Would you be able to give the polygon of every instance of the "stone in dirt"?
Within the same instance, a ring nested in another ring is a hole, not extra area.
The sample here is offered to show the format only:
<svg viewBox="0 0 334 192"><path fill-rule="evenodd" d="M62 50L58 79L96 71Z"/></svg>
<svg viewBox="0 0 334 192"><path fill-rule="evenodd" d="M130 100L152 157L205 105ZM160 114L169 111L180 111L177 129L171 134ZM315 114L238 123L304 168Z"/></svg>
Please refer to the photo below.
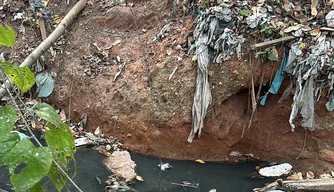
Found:
<svg viewBox="0 0 334 192"><path fill-rule="evenodd" d="M103 162L106 167L109 171L113 173L118 177L123 179L127 182L132 181L137 175L135 171L136 166L135 162L131 159L130 153L126 151L114 151L111 155L110 157L106 158Z"/></svg>
<svg viewBox="0 0 334 192"><path fill-rule="evenodd" d="M292 166L288 163L285 163L281 164L268 167L262 168L259 170L259 174L266 177L278 177L288 172L292 169Z"/></svg>

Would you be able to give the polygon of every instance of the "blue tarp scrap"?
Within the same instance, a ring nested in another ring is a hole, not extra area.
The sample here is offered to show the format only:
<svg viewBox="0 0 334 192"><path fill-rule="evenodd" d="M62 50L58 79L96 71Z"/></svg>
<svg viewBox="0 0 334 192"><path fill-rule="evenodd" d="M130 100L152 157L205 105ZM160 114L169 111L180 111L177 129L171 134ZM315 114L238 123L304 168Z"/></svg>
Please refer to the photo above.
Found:
<svg viewBox="0 0 334 192"><path fill-rule="evenodd" d="M51 18L52 12L48 7L46 7L44 3L43 3L39 0L35 0L31 5L30 7L32 11L38 13L36 14L42 17L42 18L47 19ZM37 10L42 10L39 12L37 12Z"/></svg>
<svg viewBox="0 0 334 192"><path fill-rule="evenodd" d="M284 71L286 66L287 60L287 56L286 51L284 48L284 52L282 60L279 68L276 73L273 81L268 92L263 96L260 102L261 105L265 105L267 97L269 93L273 94L277 94L282 83L284 79L285 75L285 71Z"/></svg>

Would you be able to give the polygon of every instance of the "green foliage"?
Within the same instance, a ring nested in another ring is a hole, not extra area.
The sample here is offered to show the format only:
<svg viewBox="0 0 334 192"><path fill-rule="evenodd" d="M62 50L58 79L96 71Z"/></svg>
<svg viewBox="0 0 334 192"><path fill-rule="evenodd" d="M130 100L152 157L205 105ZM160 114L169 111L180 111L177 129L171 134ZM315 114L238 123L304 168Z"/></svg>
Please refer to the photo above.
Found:
<svg viewBox="0 0 334 192"><path fill-rule="evenodd" d="M19 67L18 65L9 63L10 62L4 61L6 62L0 62L0 65L6 74L10 79L19 89L22 93L24 93L28 91L35 83L35 77L34 75L27 66L23 67Z"/></svg>
<svg viewBox="0 0 334 192"><path fill-rule="evenodd" d="M267 56L267 58L271 61L278 61L278 59L276 55L270 52L269 52Z"/></svg>
<svg viewBox="0 0 334 192"><path fill-rule="evenodd" d="M240 13L242 16L246 16L247 17L251 15L252 13L252 11L250 10L241 10Z"/></svg>
<svg viewBox="0 0 334 192"><path fill-rule="evenodd" d="M13 128L14 125L16 121L16 111L14 107L10 105L6 105L8 106L2 107L0 109L0 141L6 140L8 136Z"/></svg>
<svg viewBox="0 0 334 192"><path fill-rule="evenodd" d="M35 112L37 116L49 122L57 127L60 127L62 123L61 120L60 116L57 113L55 109L51 106L45 103L38 103L37 105L36 103L36 108Z"/></svg>
<svg viewBox="0 0 334 192"><path fill-rule="evenodd" d="M39 183L35 184L29 191L30 192L43 192L46 190L43 190L42 185Z"/></svg>
<svg viewBox="0 0 334 192"><path fill-rule="evenodd" d="M45 137L49 147L37 147L27 138L23 139L15 132L11 132L16 122L17 116L15 107L8 105L4 107L0 107L0 166L9 166L10 180L16 192L21 192L29 190L31 192L39 192L43 191L43 186L39 183L42 178L48 175L59 192L63 189L67 178L63 173L58 170L57 166L52 162L53 158L66 172L69 161L74 159L74 154L76 150L71 132L69 126L61 122L61 118L56 112L54 108L45 103L40 103L36 105L35 114L48 122ZM28 67L20 67L5 61L6 62L0 62L0 66L5 73L9 78L18 88L23 93L27 92L35 83L35 77ZM0 24L0 46L13 47L16 39L16 35L13 29L8 26L4 26Z"/></svg>
<svg viewBox="0 0 334 192"><path fill-rule="evenodd" d="M11 27L7 25L3 26L5 25L0 24L0 46L3 46L13 48L15 44L16 38L16 34L12 27Z"/></svg>
<svg viewBox="0 0 334 192"><path fill-rule="evenodd" d="M67 179L65 175L59 171L58 170L58 169L53 163L49 171L48 175L50 178L53 184L56 188L59 192L60 191L64 188L64 184L65 184Z"/></svg>
<svg viewBox="0 0 334 192"><path fill-rule="evenodd" d="M71 131L68 125L61 122L59 115L56 112L51 106L45 103L36 104L35 112L37 116L49 122L45 134L45 138L49 146L50 147L37 147L28 139L20 139L19 135L15 132L10 133L16 121L16 111L14 107L10 105L0 108L0 133L2 133L0 139L0 166L8 165L10 174L10 180L15 190L15 191L22 192L31 189L30 191L41 191L38 182L47 174L59 192L61 191L66 181L66 176L58 170L56 166L52 162L53 157L57 163L66 171L69 161L74 159L74 154L76 150Z"/></svg>
<svg viewBox="0 0 334 192"><path fill-rule="evenodd" d="M63 123L58 127L56 127L50 123L49 124L48 122L47 127L45 134L45 138L52 151L53 155L55 159L60 165L61 167L66 168L69 160L74 159L74 154L76 151L75 145L73 139L70 128L67 124Z"/></svg>
<svg viewBox="0 0 334 192"><path fill-rule="evenodd" d="M8 165L9 163L9 156L10 152L15 145L20 141L20 138L18 134L16 133L11 133L8 137L1 141L0 142L0 166Z"/></svg>
<svg viewBox="0 0 334 192"><path fill-rule="evenodd" d="M37 183L48 173L52 163L52 155L51 150L47 147L40 147L36 148L34 144L28 139L23 139L13 147L10 153L9 158L9 164L10 180L16 192L26 191L32 187ZM21 165L25 165L25 167L21 170L17 167Z"/></svg>
<svg viewBox="0 0 334 192"><path fill-rule="evenodd" d="M278 57L272 52L273 50L273 48L271 47L267 47L264 51L260 51L256 52L256 56L258 56L264 54L265 54L268 60L273 61L278 61Z"/></svg>

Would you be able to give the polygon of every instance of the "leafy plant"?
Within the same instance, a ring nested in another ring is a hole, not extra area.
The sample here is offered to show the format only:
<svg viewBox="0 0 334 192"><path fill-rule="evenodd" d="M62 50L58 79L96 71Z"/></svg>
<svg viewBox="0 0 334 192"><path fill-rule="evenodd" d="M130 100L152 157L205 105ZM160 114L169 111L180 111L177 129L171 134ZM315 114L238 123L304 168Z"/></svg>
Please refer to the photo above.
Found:
<svg viewBox="0 0 334 192"><path fill-rule="evenodd" d="M16 40L16 34L13 28L7 25L3 26L5 25L0 24L0 45L3 46L13 48Z"/></svg>
<svg viewBox="0 0 334 192"><path fill-rule="evenodd" d="M240 13L241 15L247 17L251 15L252 13L252 11L250 10L241 10Z"/></svg>
<svg viewBox="0 0 334 192"><path fill-rule="evenodd" d="M256 53L256 57L260 56L261 55L266 55L266 58L271 61L278 61L277 52L278 51L274 48L270 47L266 48L264 51L260 51Z"/></svg>
<svg viewBox="0 0 334 192"><path fill-rule="evenodd" d="M40 182L46 175L59 192L63 189L67 179L68 179L76 186L67 174L68 170L67 167L70 161L74 159L74 154L76 150L70 128L67 124L63 123L53 107L45 103L37 103L35 109L29 109L30 115L35 115L46 122L45 139L49 146L42 146L31 131L21 111L16 109L18 106L11 93L6 88L12 99L12 103L16 106L9 105L0 108L0 166L9 166L10 180L16 192L21 192L29 190L32 192L39 191L43 191L43 187ZM27 92L35 83L35 77L28 67L20 67L7 61L0 63L0 67L11 81L18 88L21 93ZM0 45L8 47L14 47L16 36L14 31L11 27L0 25ZM12 131L15 125L17 118L18 113L32 136L40 146L36 146L27 138L20 138L18 133Z"/></svg>

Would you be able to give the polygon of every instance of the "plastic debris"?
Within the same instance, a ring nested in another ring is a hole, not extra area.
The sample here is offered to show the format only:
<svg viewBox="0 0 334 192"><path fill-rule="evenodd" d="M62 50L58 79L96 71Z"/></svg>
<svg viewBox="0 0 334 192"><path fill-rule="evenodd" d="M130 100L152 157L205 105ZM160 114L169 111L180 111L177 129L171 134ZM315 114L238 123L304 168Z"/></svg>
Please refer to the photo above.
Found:
<svg viewBox="0 0 334 192"><path fill-rule="evenodd" d="M283 163L283 164L271 166L269 167L262 168L259 170L259 174L265 177L278 177L289 172L292 168L292 166L288 163Z"/></svg>
<svg viewBox="0 0 334 192"><path fill-rule="evenodd" d="M202 160L200 159L198 159L196 160L195 161L202 164L204 164L206 163Z"/></svg>
<svg viewBox="0 0 334 192"><path fill-rule="evenodd" d="M75 146L77 147L86 145L91 143L90 140L86 137L82 137L84 138L79 138L74 140Z"/></svg>
<svg viewBox="0 0 334 192"><path fill-rule="evenodd" d="M282 83L284 79L285 75L285 70L287 61L287 57L284 49L284 53L283 58L281 62L280 66L276 73L273 81L271 85L269 90L268 91L263 97L260 102L261 105L265 105L266 100L268 95L268 93L275 94L277 94Z"/></svg>
<svg viewBox="0 0 334 192"><path fill-rule="evenodd" d="M142 178L143 177L138 175L134 178L136 178L136 180L140 181L144 181L144 179Z"/></svg>
<svg viewBox="0 0 334 192"><path fill-rule="evenodd" d="M161 164L158 164L158 168L159 166L161 170L164 171L167 169L173 168L173 166L168 163L165 163L161 162Z"/></svg>
<svg viewBox="0 0 334 192"><path fill-rule="evenodd" d="M199 183L192 183L188 181L183 181L180 183L174 183L174 182L170 184L175 185L176 185L184 187L195 188L199 188Z"/></svg>
<svg viewBox="0 0 334 192"><path fill-rule="evenodd" d="M327 26L330 27L334 27L334 10L331 11L327 14L325 18L326 20Z"/></svg>
<svg viewBox="0 0 334 192"><path fill-rule="evenodd" d="M33 12L37 13L37 15L45 19L51 18L52 12L47 6L47 4L45 4L39 0L35 0L31 5L30 7ZM42 11L39 11L40 10Z"/></svg>
<svg viewBox="0 0 334 192"><path fill-rule="evenodd" d="M52 76L48 73L47 72L43 72L36 75L36 81L38 96L40 98L45 98L49 96L53 92L54 86L54 80Z"/></svg>

